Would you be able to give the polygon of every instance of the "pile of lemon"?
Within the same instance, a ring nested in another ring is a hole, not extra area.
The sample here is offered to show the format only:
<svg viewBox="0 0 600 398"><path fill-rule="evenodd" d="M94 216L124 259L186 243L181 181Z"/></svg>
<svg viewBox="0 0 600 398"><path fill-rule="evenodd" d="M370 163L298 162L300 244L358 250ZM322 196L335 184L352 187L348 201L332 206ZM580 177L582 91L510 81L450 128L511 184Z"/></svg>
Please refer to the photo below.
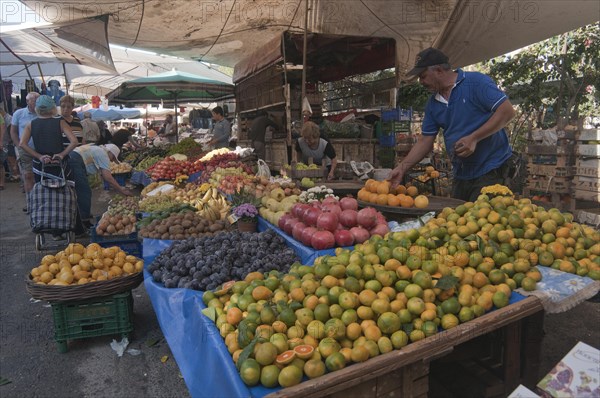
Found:
<svg viewBox="0 0 600 398"><path fill-rule="evenodd" d="M92 243L86 247L78 243L71 243L65 249L54 254L44 256L38 266L33 268L30 273L33 282L46 285L79 285L122 277L143 271L143 261L135 256L129 255L117 246L105 248L96 243Z"/></svg>

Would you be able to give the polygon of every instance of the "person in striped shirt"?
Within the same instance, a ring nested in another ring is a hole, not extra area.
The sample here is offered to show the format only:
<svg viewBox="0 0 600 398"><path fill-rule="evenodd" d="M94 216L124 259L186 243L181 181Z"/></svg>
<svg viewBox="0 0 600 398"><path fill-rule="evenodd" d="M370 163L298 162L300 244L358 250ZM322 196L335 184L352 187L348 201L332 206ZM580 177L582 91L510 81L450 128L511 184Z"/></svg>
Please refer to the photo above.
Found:
<svg viewBox="0 0 600 398"><path fill-rule="evenodd" d="M83 136L82 132L83 130L81 122L79 118L75 115L73 115L73 111L75 103L74 98L69 95L66 95L60 98L60 112L62 117L67 123L71 128L72 133L74 134L77 139L79 145L83 144Z"/></svg>

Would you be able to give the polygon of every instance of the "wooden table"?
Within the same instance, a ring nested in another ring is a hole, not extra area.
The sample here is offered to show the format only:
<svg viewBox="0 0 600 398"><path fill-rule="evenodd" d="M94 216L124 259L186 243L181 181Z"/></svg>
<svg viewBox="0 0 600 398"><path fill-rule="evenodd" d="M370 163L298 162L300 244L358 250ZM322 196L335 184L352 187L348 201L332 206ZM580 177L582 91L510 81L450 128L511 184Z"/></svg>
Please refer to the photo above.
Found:
<svg viewBox="0 0 600 398"><path fill-rule="evenodd" d="M335 195L339 196L341 198L350 195L354 196L356 198L359 190L364 187L364 181L355 180L357 181L325 181L317 183L316 185L324 185L328 188L332 189Z"/></svg>
<svg viewBox="0 0 600 398"><path fill-rule="evenodd" d="M412 343L401 349L370 359L365 363L353 365L343 369L277 392L266 396L271 398L286 397L329 397L336 398L359 397L426 397L430 392L430 387L445 374L452 374L455 379L461 378L461 374L451 373L457 365L452 362L454 351L463 356L472 351L471 358L459 357L456 363L464 365L479 362L489 355L486 351L495 351L498 363L495 368L488 368L482 365L464 366L463 376L477 379L487 385L474 396L506 396L521 383L533 386L538 380L544 311L540 301L534 297L527 297L520 301L420 341ZM444 391L445 396L461 396L474 393L472 384L468 390ZM481 350L482 339L487 340L487 350ZM447 361L448 365L435 366L439 361ZM437 388L432 393L439 393L441 389Z"/></svg>
<svg viewBox="0 0 600 398"><path fill-rule="evenodd" d="M381 212L385 216L388 221L394 220L395 221L403 221L409 219L414 219L427 213L432 211L437 213L441 211L446 207L454 208L464 203L462 200L452 198L435 196L428 196L429 201L429 205L425 208L390 206L379 205L374 203L366 202L360 200L358 201L359 207L372 207Z"/></svg>

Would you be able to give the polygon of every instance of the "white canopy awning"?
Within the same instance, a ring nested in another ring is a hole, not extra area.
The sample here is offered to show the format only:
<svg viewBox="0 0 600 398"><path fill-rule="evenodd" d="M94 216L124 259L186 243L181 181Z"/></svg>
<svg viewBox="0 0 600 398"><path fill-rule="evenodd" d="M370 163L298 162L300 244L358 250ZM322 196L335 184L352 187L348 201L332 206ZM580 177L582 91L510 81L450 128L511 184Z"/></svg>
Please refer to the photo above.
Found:
<svg viewBox="0 0 600 398"><path fill-rule="evenodd" d="M14 31L4 32L0 38L0 73L3 80L13 80L13 92L25 88L25 79L31 79L37 76L49 77L46 81L51 79L55 76L67 76L67 79L83 75L90 70L103 73L116 73L108 43L107 26L107 17L98 17Z"/></svg>
<svg viewBox="0 0 600 398"><path fill-rule="evenodd" d="M89 66L71 64L53 63L44 63L39 65L35 64L26 69L23 65L0 65L2 80L11 80L13 84L13 92L17 92L24 87L26 79L33 78L38 86L42 81L42 75L46 82L52 79L58 80L64 86L68 80L69 86L69 93L78 97L88 98L95 95L103 96L125 81L137 78L144 77L174 69L202 76L209 79L231 84L231 77L210 66L200 62L170 56L160 55L114 46L109 46L116 71L112 72L102 70Z"/></svg>

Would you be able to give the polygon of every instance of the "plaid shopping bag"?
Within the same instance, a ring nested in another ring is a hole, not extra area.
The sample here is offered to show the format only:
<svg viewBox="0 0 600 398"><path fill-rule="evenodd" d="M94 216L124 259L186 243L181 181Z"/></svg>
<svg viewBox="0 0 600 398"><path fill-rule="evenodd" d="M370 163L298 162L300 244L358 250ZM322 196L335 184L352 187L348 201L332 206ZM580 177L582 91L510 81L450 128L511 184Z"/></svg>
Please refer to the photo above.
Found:
<svg viewBox="0 0 600 398"><path fill-rule="evenodd" d="M68 181L64 185L56 187L50 187L42 181L35 184L29 198L30 222L33 232L40 232L46 230L54 230L69 231L74 229L76 221L76 213L77 209L76 196L72 182Z"/></svg>

